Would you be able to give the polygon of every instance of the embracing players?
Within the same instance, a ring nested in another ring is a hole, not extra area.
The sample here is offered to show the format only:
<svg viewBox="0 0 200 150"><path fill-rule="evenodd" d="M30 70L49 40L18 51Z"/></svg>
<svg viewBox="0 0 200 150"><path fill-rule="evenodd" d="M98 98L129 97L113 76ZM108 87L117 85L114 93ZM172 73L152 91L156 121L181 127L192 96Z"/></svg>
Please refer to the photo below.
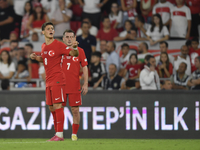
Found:
<svg viewBox="0 0 200 150"><path fill-rule="evenodd" d="M61 64L62 55L73 56L77 56L79 55L79 51L77 49L77 43L79 43L75 41L72 44L71 48L68 47L63 43L53 38L55 32L54 30L54 26L51 22L47 22L42 25L42 34L44 34L45 39L45 43L42 44L42 53L41 51L42 58L41 56L37 56L35 53L31 54L30 58L35 59L40 62L43 62L44 64L46 75L46 104L49 105L49 108L53 116L54 120L54 127L56 132L55 136L50 139L49 141L62 141L64 140L63 135L64 113L62 106L62 102L63 104L66 100L64 99L66 98L65 93L65 88L66 80ZM72 50L72 47L74 47L74 50ZM73 79L66 79L72 81L71 80Z"/></svg>
<svg viewBox="0 0 200 150"><path fill-rule="evenodd" d="M79 47L78 46L79 56L77 57L63 55L63 70L65 74L67 80L66 81L66 97L68 97L69 102L69 106L71 106L71 110L73 115L72 136L71 137L72 141L76 141L78 138L77 139L77 134L79 127L80 118L79 107L79 106L82 105L81 91L84 96L88 91L88 75L87 60L85 55L84 50ZM63 40L66 45L70 48L72 49L73 48L73 44L76 40L76 37L74 31L70 30L66 30L63 34ZM80 65L82 66L83 70L84 83L81 90L80 83L79 75L80 69ZM67 105L65 104L67 103L63 103L63 106Z"/></svg>

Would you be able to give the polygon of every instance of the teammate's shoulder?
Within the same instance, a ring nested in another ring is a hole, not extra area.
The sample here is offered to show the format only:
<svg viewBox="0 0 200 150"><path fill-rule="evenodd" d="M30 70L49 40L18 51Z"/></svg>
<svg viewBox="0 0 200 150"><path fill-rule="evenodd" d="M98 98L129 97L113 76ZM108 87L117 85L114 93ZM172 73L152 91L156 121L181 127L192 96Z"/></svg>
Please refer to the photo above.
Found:
<svg viewBox="0 0 200 150"><path fill-rule="evenodd" d="M82 48L78 47L79 52L84 52L84 50Z"/></svg>

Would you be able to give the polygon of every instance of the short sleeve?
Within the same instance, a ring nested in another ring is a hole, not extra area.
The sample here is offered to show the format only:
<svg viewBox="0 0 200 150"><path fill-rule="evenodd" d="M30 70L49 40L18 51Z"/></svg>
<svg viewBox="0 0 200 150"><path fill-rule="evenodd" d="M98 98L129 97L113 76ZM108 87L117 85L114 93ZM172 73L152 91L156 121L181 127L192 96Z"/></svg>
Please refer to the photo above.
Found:
<svg viewBox="0 0 200 150"><path fill-rule="evenodd" d="M67 47L64 43L60 42L60 48L59 46L60 55L69 55L69 53L71 50L71 48Z"/></svg>
<svg viewBox="0 0 200 150"><path fill-rule="evenodd" d="M122 12L120 11L117 18L117 22L120 23L122 22Z"/></svg>
<svg viewBox="0 0 200 150"><path fill-rule="evenodd" d="M81 63L82 68L83 67L88 65L87 58L86 58L84 50L81 49L79 52L80 52L79 56L80 54Z"/></svg>
<svg viewBox="0 0 200 150"><path fill-rule="evenodd" d="M163 26L163 30L164 36L169 35L169 32L166 26Z"/></svg>
<svg viewBox="0 0 200 150"><path fill-rule="evenodd" d="M150 24L148 28L146 33L149 37L151 34L151 30L150 32L151 26Z"/></svg>
<svg viewBox="0 0 200 150"><path fill-rule="evenodd" d="M96 42L97 44L96 39L95 37L91 35L91 44L92 46L96 46Z"/></svg>
<svg viewBox="0 0 200 150"><path fill-rule="evenodd" d="M191 12L189 8L187 6L186 16L187 20L191 20Z"/></svg>
<svg viewBox="0 0 200 150"><path fill-rule="evenodd" d="M156 7L154 5L152 12L154 14L156 14Z"/></svg>
<svg viewBox="0 0 200 150"><path fill-rule="evenodd" d="M14 63L12 62L9 67L9 71L11 72L15 72L16 71Z"/></svg>

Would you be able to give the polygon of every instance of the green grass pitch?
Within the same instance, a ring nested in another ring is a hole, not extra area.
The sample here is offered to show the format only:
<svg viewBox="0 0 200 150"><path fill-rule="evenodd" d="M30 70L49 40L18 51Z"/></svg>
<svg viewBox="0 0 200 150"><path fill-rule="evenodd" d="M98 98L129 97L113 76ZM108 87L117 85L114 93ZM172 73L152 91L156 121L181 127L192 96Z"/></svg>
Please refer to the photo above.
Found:
<svg viewBox="0 0 200 150"><path fill-rule="evenodd" d="M200 140L185 140L173 139L169 140L165 139L78 139L80 140L74 142L69 139L65 139L65 141L61 142L46 142L47 139L0 139L0 150L200 150Z"/></svg>

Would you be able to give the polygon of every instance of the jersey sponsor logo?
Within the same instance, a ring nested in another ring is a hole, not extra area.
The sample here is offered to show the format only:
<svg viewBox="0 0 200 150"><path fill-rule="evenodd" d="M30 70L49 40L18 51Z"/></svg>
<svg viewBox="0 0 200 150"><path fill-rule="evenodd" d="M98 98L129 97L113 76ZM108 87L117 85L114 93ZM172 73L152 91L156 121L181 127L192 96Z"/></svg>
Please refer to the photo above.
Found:
<svg viewBox="0 0 200 150"><path fill-rule="evenodd" d="M78 57L74 57L71 59L75 62L78 62Z"/></svg>
<svg viewBox="0 0 200 150"><path fill-rule="evenodd" d="M54 50L50 50L48 53L49 56L52 57L55 55L55 51Z"/></svg>
<svg viewBox="0 0 200 150"><path fill-rule="evenodd" d="M67 59L71 59L71 56L66 56Z"/></svg>
<svg viewBox="0 0 200 150"><path fill-rule="evenodd" d="M57 100L61 98L59 97L60 98L55 98L55 100Z"/></svg>
<svg viewBox="0 0 200 150"><path fill-rule="evenodd" d="M47 51L44 51L44 54L47 54Z"/></svg>
<svg viewBox="0 0 200 150"><path fill-rule="evenodd" d="M79 103L81 101L76 101L76 103Z"/></svg>

